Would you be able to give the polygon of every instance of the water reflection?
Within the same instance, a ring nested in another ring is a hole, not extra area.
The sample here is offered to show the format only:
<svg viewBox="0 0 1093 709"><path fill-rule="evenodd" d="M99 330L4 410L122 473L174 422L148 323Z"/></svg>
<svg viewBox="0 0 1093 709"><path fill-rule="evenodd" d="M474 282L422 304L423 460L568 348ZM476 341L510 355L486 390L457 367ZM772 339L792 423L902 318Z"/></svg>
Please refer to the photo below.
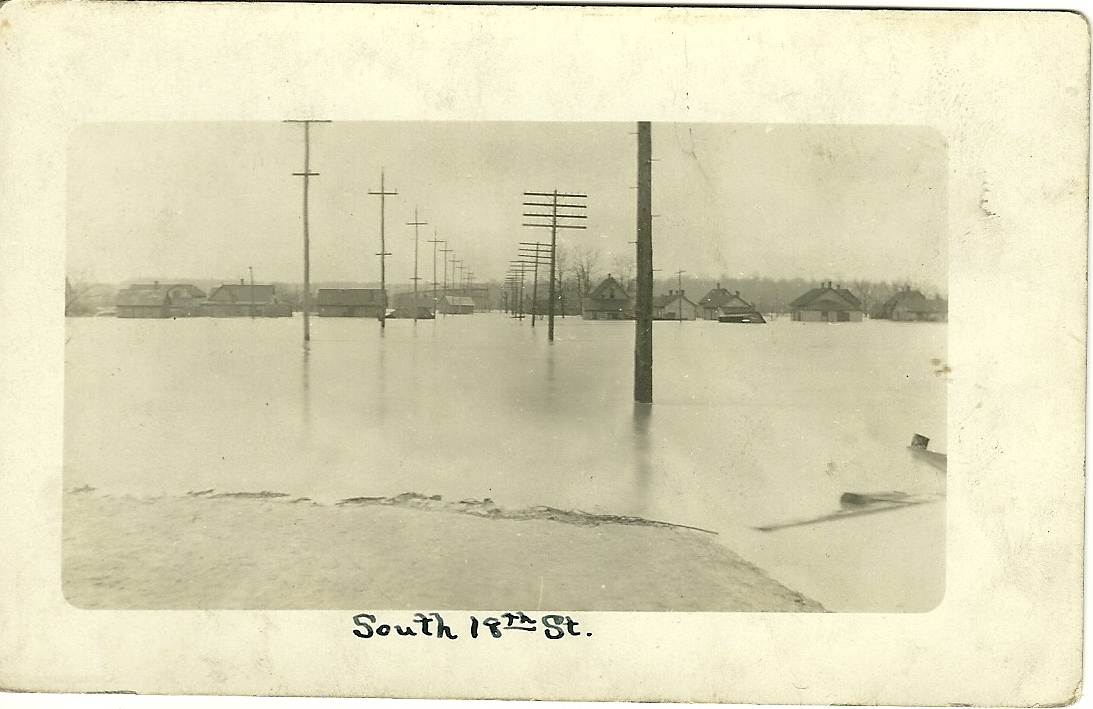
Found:
<svg viewBox="0 0 1093 709"><path fill-rule="evenodd" d="M900 452L914 430L935 439L930 448L945 450L945 383L924 363L945 349L944 329L903 327L880 321L851 328L809 328L793 323L750 329L691 323L656 341L658 403L651 407L632 404L632 325L567 319L550 347L541 326L536 332L501 314L449 318L438 328L392 320L390 334L360 319L332 318L315 323L322 337L300 352L299 320L197 319L167 322L95 318L70 319L66 377L65 486L151 494L201 489L274 490L330 501L354 495L441 494L446 500L490 497L503 507L547 506L641 516L717 530L729 547L788 585L834 608L889 608L921 598L924 585L943 585L944 508L938 504L767 534L751 527L832 512L844 491L916 491L927 484ZM893 539L907 540L900 555L890 553Z"/></svg>
<svg viewBox="0 0 1093 709"><path fill-rule="evenodd" d="M653 465L652 460L652 447L650 443L650 426L653 408L650 404L634 403L633 408L633 417L632 421L633 443L632 447L635 477L635 503L639 514L647 513Z"/></svg>
<svg viewBox="0 0 1093 709"><path fill-rule="evenodd" d="M305 440L310 438L312 426L312 401L310 381L310 370L311 366L310 357L311 351L309 342L305 341L303 345L303 351L301 361L301 395L302 429Z"/></svg>

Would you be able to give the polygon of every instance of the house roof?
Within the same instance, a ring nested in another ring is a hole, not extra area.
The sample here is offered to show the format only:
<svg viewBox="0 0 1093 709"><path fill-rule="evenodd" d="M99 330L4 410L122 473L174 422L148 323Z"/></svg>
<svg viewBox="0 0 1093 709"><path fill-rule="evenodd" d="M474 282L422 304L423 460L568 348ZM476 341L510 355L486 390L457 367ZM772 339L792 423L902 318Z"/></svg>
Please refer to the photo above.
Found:
<svg viewBox="0 0 1093 709"><path fill-rule="evenodd" d="M167 298L167 290L163 288L142 288L129 288L119 291L117 297L116 305L120 307L149 306L162 306L166 304Z"/></svg>
<svg viewBox="0 0 1093 709"><path fill-rule="evenodd" d="M117 305L124 306L150 306L163 305L170 302L169 296L180 296L194 298L205 298L205 293L191 284L134 284L118 292L117 299Z"/></svg>
<svg viewBox="0 0 1093 709"><path fill-rule="evenodd" d="M588 295L589 299L598 300L624 300L629 299L624 288L610 274ZM607 293L617 291L621 297L608 298Z"/></svg>
<svg viewBox="0 0 1093 709"><path fill-rule="evenodd" d="M383 289L365 289L356 288L352 289L318 289L318 306L383 306L386 300Z"/></svg>
<svg viewBox="0 0 1093 709"><path fill-rule="evenodd" d="M708 292L698 303L699 306L708 309L722 309L727 307L737 309L746 312L750 312L754 311L754 305L741 298L738 291L732 292L719 285Z"/></svg>
<svg viewBox="0 0 1093 709"><path fill-rule="evenodd" d="M274 286L270 284L225 284L214 288L208 299L221 303L249 304L254 303L258 304L274 302Z"/></svg>
<svg viewBox="0 0 1093 709"><path fill-rule="evenodd" d="M699 305L706 307L717 307L735 297L733 293L719 286L712 289L699 301Z"/></svg>
<svg viewBox="0 0 1093 709"><path fill-rule="evenodd" d="M828 310L861 310L861 302L846 288L835 288L825 284L821 287L812 289L788 304L793 309Z"/></svg>
<svg viewBox="0 0 1093 709"><path fill-rule="evenodd" d="M887 312L897 307L911 312L938 313L947 311L947 300L940 298L929 299L917 289L906 289L898 292L885 302L884 308Z"/></svg>
<svg viewBox="0 0 1093 709"><path fill-rule="evenodd" d="M684 295L679 293L668 293L670 294L665 294L655 297L653 303L654 307L665 307L671 304L680 298L692 305L696 305Z"/></svg>

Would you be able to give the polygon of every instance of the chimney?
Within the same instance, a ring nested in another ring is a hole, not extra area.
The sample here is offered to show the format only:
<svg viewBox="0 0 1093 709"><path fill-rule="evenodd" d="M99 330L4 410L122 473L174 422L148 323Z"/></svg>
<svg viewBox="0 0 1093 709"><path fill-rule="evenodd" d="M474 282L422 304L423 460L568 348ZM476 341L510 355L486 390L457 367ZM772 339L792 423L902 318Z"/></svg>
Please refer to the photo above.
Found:
<svg viewBox="0 0 1093 709"><path fill-rule="evenodd" d="M245 285L245 280L244 278L240 278L240 285Z"/></svg>
<svg viewBox="0 0 1093 709"><path fill-rule="evenodd" d="M720 290L721 288L721 283L719 282L717 282L716 287L717 290Z"/></svg>
<svg viewBox="0 0 1093 709"><path fill-rule="evenodd" d="M840 284L839 284L835 286L836 291L837 290L841 290L842 289L842 285Z"/></svg>
<svg viewBox="0 0 1093 709"><path fill-rule="evenodd" d="M154 287L155 289L159 289L159 282L160 281L156 280L154 282Z"/></svg>

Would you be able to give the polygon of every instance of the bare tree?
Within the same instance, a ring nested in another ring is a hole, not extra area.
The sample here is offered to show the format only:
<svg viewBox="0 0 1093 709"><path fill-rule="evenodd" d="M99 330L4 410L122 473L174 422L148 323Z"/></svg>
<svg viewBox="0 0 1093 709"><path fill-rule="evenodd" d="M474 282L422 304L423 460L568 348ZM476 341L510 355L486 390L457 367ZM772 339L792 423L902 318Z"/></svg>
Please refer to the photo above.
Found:
<svg viewBox="0 0 1093 709"><path fill-rule="evenodd" d="M85 297L92 291L93 285L80 281L73 282L67 275L65 278L65 317L87 315L94 313L94 307L85 301Z"/></svg>
<svg viewBox="0 0 1093 709"><path fill-rule="evenodd" d="M600 256L598 249L588 244L582 244L572 249L571 258L578 283L578 293L582 298L591 292L591 282L598 267Z"/></svg>
<svg viewBox="0 0 1093 709"><path fill-rule="evenodd" d="M614 254L612 260L612 267L613 271L624 290L628 290L630 285L634 278L635 270L634 254L630 253L621 253L619 254Z"/></svg>

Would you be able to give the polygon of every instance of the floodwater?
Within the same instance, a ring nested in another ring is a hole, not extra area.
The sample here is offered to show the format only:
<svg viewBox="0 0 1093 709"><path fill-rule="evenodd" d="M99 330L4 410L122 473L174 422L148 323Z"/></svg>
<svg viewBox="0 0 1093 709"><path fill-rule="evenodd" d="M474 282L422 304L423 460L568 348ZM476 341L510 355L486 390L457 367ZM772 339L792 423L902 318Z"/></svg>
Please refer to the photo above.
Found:
<svg viewBox="0 0 1093 709"><path fill-rule="evenodd" d="M312 342L303 347L301 318L144 320L104 318L69 319L66 358L65 488L92 486L102 493L146 496L203 490L280 492L323 500L417 492L450 500L490 498L501 507L549 506L590 512L638 516L718 531L718 540L790 587L837 611L925 611L934 607L944 594L944 501L764 533L753 528L836 512L843 491L944 494L944 474L913 459L906 449L914 432L931 437L930 449L946 452L946 324L875 322L828 324L776 320L766 325L660 322L654 324L654 405L634 406L632 396L634 323L558 319L555 343L546 342L546 324L486 313L425 321L391 320L383 333L375 320L312 317Z"/></svg>

